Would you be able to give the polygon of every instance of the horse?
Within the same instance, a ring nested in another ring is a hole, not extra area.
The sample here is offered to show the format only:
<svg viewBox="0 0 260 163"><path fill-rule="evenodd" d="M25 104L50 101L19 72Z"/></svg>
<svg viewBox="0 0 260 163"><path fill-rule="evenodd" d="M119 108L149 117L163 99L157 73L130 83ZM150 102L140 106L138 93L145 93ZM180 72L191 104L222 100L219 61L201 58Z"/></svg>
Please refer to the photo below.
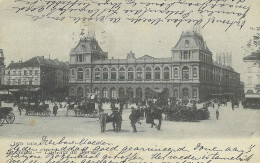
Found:
<svg viewBox="0 0 260 163"><path fill-rule="evenodd" d="M112 123L114 130L114 131L118 132L121 131L122 118L120 114L118 113L119 114L114 114L114 116L112 117L108 116L108 114L106 113L102 113L99 115L99 119L101 128L101 132L105 132L106 127L106 123L108 123L112 122Z"/></svg>
<svg viewBox="0 0 260 163"><path fill-rule="evenodd" d="M150 127L153 127L155 125L158 130L160 130L162 121L162 110L158 109L156 109L153 111L150 110L147 112L146 123L153 125ZM154 122L154 121L156 118L159 122L159 123L157 126Z"/></svg>

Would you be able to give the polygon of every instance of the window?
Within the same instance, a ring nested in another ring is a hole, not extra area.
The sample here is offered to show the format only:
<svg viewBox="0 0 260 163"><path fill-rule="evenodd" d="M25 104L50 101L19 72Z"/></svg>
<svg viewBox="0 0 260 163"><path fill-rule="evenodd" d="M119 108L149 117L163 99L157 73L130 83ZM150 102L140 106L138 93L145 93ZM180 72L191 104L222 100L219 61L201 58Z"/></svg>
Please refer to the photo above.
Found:
<svg viewBox="0 0 260 163"><path fill-rule="evenodd" d="M248 94L253 94L253 91L252 90L248 90L247 93Z"/></svg>
<svg viewBox="0 0 260 163"><path fill-rule="evenodd" d="M74 95L75 93L73 88L71 88L71 95Z"/></svg>
<svg viewBox="0 0 260 163"><path fill-rule="evenodd" d="M117 97L117 93L115 88L111 88L111 97L112 99L116 99Z"/></svg>
<svg viewBox="0 0 260 163"><path fill-rule="evenodd" d="M32 70L29 70L29 74L32 75Z"/></svg>
<svg viewBox="0 0 260 163"><path fill-rule="evenodd" d="M95 88L94 91L95 94L99 95L100 92L98 88Z"/></svg>
<svg viewBox="0 0 260 163"><path fill-rule="evenodd" d="M197 98L197 90L193 90L193 98Z"/></svg>
<svg viewBox="0 0 260 163"><path fill-rule="evenodd" d="M197 77L197 68L195 67L193 67L193 77Z"/></svg>
<svg viewBox="0 0 260 163"><path fill-rule="evenodd" d="M75 74L75 70L73 69L71 69L71 75L74 76ZM26 70L25 69L25 71L26 71Z"/></svg>
<svg viewBox="0 0 260 163"><path fill-rule="evenodd" d="M79 62L83 62L83 55L81 54L80 53L77 57L77 61Z"/></svg>
<svg viewBox="0 0 260 163"><path fill-rule="evenodd" d="M16 75L16 71L13 71L13 75Z"/></svg>
<svg viewBox="0 0 260 163"><path fill-rule="evenodd" d="M154 71L154 79L156 80L160 80L160 73L161 75L160 68L158 67L156 67Z"/></svg>
<svg viewBox="0 0 260 163"><path fill-rule="evenodd" d="M90 70L88 69L86 69L86 78L90 78Z"/></svg>
<svg viewBox="0 0 260 163"><path fill-rule="evenodd" d="M170 72L169 74L169 69L170 68L166 67L164 69L164 80L169 80L170 76L169 77Z"/></svg>
<svg viewBox="0 0 260 163"><path fill-rule="evenodd" d="M27 70L24 70L24 75L27 75Z"/></svg>
<svg viewBox="0 0 260 163"><path fill-rule="evenodd" d="M142 88L137 88L136 91L136 96L138 99L142 99Z"/></svg>
<svg viewBox="0 0 260 163"><path fill-rule="evenodd" d="M108 79L108 69L107 68L103 68L103 79L106 80Z"/></svg>
<svg viewBox="0 0 260 163"><path fill-rule="evenodd" d="M128 88L126 94L128 98L133 98L134 97L134 93L133 88Z"/></svg>
<svg viewBox="0 0 260 163"><path fill-rule="evenodd" d="M185 47L187 48L189 45L189 41L187 40L185 40Z"/></svg>
<svg viewBox="0 0 260 163"><path fill-rule="evenodd" d="M125 97L125 93L124 88L119 88L118 96L122 98L124 98Z"/></svg>
<svg viewBox="0 0 260 163"><path fill-rule="evenodd" d="M19 77L18 81L18 85L21 85L21 79Z"/></svg>
<svg viewBox="0 0 260 163"><path fill-rule="evenodd" d="M13 84L16 84L16 80L14 78L13 80Z"/></svg>
<svg viewBox="0 0 260 163"><path fill-rule="evenodd" d="M184 99L188 98L188 92L189 94L188 89L189 88L183 88L183 98L186 98Z"/></svg>
<svg viewBox="0 0 260 163"><path fill-rule="evenodd" d="M174 97L177 98L178 98L178 90L175 89L174 92Z"/></svg>
<svg viewBox="0 0 260 163"><path fill-rule="evenodd" d="M83 81L83 70L84 69L80 68L78 70L78 77L77 75L78 81Z"/></svg>
<svg viewBox="0 0 260 163"><path fill-rule="evenodd" d="M178 69L176 67L174 70L174 77L177 78L178 78Z"/></svg>
<svg viewBox="0 0 260 163"><path fill-rule="evenodd" d="M128 70L128 80L133 80L134 78L134 70L131 66Z"/></svg>
<svg viewBox="0 0 260 163"><path fill-rule="evenodd" d="M183 55L184 53L184 57L183 57L185 60L190 58L189 53L188 51L184 51Z"/></svg>
<svg viewBox="0 0 260 163"><path fill-rule="evenodd" d="M101 69L97 68L95 70L95 80L99 80L100 78L100 70Z"/></svg>
<svg viewBox="0 0 260 163"><path fill-rule="evenodd" d="M113 67L111 70L111 80L116 80L117 76L116 72L117 74L116 69L116 68Z"/></svg>
<svg viewBox="0 0 260 163"><path fill-rule="evenodd" d="M146 69L146 75L145 73L146 80L151 80L151 69L152 68L148 67Z"/></svg>
<svg viewBox="0 0 260 163"><path fill-rule="evenodd" d="M125 70L122 66L119 71L119 80L125 80Z"/></svg>
<svg viewBox="0 0 260 163"><path fill-rule="evenodd" d="M108 92L107 88L103 88L102 93L102 97L104 98L108 98Z"/></svg>
<svg viewBox="0 0 260 163"><path fill-rule="evenodd" d="M185 65L182 69L182 79L185 80L189 80L189 68L186 66Z"/></svg>
<svg viewBox="0 0 260 163"><path fill-rule="evenodd" d="M32 85L32 78L30 78L29 81L29 85Z"/></svg>
<svg viewBox="0 0 260 163"><path fill-rule="evenodd" d="M39 75L39 71L37 70L35 70L35 75Z"/></svg>
<svg viewBox="0 0 260 163"><path fill-rule="evenodd" d="M137 80L142 80L143 78L143 72L141 71L143 71L141 67L138 67L137 70Z"/></svg>

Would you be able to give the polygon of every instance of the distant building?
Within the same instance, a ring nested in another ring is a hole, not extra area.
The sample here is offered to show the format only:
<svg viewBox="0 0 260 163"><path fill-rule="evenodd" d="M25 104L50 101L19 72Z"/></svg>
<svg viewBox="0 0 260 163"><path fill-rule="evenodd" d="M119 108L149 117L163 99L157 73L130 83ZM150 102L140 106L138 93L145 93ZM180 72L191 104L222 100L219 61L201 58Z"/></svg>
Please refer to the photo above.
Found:
<svg viewBox="0 0 260 163"><path fill-rule="evenodd" d="M70 52L70 72L69 89L70 95L85 96L89 93L96 93L102 98L106 98L110 99L117 98L148 98L153 97L158 94L168 97L174 97L182 99L205 99L210 98L217 94L222 95L226 94L234 96L239 96L240 78L240 74L236 72L229 66L222 65L212 60L212 53L207 46L201 35L196 32L183 32L175 46L171 49L172 55L165 58L160 58L161 53L154 57L147 55L137 58L133 52L128 53L126 59L108 59L108 54L101 49L94 37L86 37L80 40L77 46Z"/></svg>
<svg viewBox="0 0 260 163"><path fill-rule="evenodd" d="M12 91L18 91L22 89L29 91L35 91L44 96L48 95L52 95L58 93L57 90L68 89L69 69L68 63L63 62L56 59L54 60L50 59L46 59L42 56L38 56L30 59L24 62L20 62L16 63L12 62L5 70L5 78L4 83L6 87Z"/></svg>
<svg viewBox="0 0 260 163"><path fill-rule="evenodd" d="M257 52L253 52L249 55L243 58L243 59L245 66L246 69L244 75L245 76L244 87L245 97L258 97L260 100L260 51L255 51Z"/></svg>
<svg viewBox="0 0 260 163"><path fill-rule="evenodd" d="M5 62L4 64L5 59L3 51L3 49L0 49L0 85L2 85L4 81L5 69Z"/></svg>

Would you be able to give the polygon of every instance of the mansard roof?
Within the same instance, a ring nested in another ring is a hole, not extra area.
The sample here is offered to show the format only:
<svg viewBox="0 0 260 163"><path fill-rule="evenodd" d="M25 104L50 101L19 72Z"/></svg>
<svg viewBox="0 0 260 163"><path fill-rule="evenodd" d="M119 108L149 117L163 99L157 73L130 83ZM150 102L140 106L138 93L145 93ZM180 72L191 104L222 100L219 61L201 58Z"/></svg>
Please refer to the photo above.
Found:
<svg viewBox="0 0 260 163"><path fill-rule="evenodd" d="M77 45L73 50L72 48L71 55L76 54L92 53L94 51L103 53L103 51L99 45L95 38L91 37L85 37L81 39L80 39L79 43Z"/></svg>
<svg viewBox="0 0 260 163"><path fill-rule="evenodd" d="M187 32L182 32L182 33L179 40L175 46L175 47L171 49L174 50L186 49L185 45L185 43L187 39L189 43L189 47L187 48L191 48L198 49L208 51L210 54L211 52L208 47L201 34L198 33L194 31L189 31Z"/></svg>

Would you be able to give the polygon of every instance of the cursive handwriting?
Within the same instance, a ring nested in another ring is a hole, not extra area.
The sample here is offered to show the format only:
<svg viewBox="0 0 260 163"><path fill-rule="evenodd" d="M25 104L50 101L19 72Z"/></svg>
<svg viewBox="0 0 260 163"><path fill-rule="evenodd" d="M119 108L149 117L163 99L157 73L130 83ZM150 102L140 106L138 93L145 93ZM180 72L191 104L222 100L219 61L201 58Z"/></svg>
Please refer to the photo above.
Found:
<svg viewBox="0 0 260 163"><path fill-rule="evenodd" d="M201 162L210 163L216 161L226 162L230 161L249 162L254 157L255 145L246 146L242 148L234 146L213 146L200 143L194 144L194 146L166 146L150 145L145 147L139 146L121 146L118 144L109 143L103 140L92 140L87 138L83 138L78 140L72 140L65 137L55 140L44 135L39 141L17 142L12 143L6 153L7 163L39 163L43 162L52 163L62 162L71 163L77 162L86 163L114 163L137 162L141 163L150 160L153 162Z"/></svg>
<svg viewBox="0 0 260 163"><path fill-rule="evenodd" d="M233 27L243 28L246 22L246 18L251 9L246 0L148 0L125 0L121 1L115 0L90 0L92 1L77 0L14 0L13 11L17 14L23 14L30 17L34 21L38 21L44 19L49 19L62 22L67 19L75 23L94 22L103 22L117 24L115 23L127 22L136 24L139 23L147 23L152 25L156 25L165 23L169 24L173 24L177 27L185 24L200 25L204 28L211 24L220 24L226 26L226 31Z"/></svg>

